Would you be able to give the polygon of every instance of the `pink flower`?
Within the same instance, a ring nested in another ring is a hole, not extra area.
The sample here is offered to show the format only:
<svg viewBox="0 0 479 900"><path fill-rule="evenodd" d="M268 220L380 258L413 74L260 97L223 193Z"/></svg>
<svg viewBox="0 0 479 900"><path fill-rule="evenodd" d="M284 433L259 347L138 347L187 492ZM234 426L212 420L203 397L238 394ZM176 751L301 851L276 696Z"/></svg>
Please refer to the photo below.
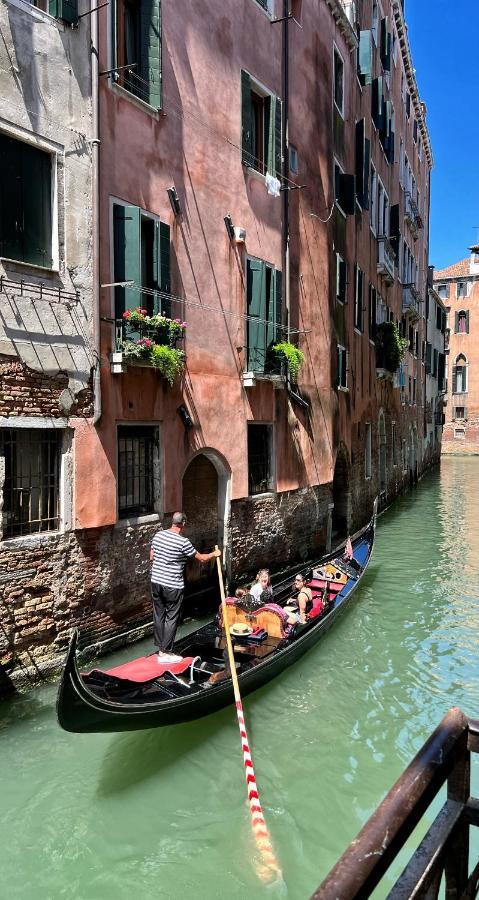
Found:
<svg viewBox="0 0 479 900"><path fill-rule="evenodd" d="M138 341L138 344L148 349L151 348L152 344L153 343L151 339L143 338Z"/></svg>
<svg viewBox="0 0 479 900"><path fill-rule="evenodd" d="M179 318L175 318L173 321L176 323L181 324L180 321L180 319Z"/></svg>
<svg viewBox="0 0 479 900"><path fill-rule="evenodd" d="M147 310L142 308L138 308L140 307L136 308L136 312L141 315L143 315L143 316L147 314Z"/></svg>
<svg viewBox="0 0 479 900"><path fill-rule="evenodd" d="M186 322L182 322L181 324L182 328L186 328L187 327L187 323Z"/></svg>
<svg viewBox="0 0 479 900"><path fill-rule="evenodd" d="M130 318L131 314L131 310L126 310L123 314L123 318L126 319Z"/></svg>

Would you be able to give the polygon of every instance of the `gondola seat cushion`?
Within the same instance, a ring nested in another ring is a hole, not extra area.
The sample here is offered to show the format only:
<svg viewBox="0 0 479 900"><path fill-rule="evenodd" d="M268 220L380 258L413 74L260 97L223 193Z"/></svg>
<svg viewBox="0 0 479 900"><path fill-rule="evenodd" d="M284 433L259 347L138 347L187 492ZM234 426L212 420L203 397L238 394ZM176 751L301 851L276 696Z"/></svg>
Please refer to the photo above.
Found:
<svg viewBox="0 0 479 900"><path fill-rule="evenodd" d="M155 653L145 657L141 657L116 667L106 670L101 670L95 669L88 673L81 673L90 675L97 671L103 671L108 675L133 682L142 683L152 680L162 675L166 672L170 672L173 674L180 674L189 669L195 657L184 657L180 662L174 663L159 663L157 654Z"/></svg>
<svg viewBox="0 0 479 900"><path fill-rule="evenodd" d="M264 629L271 638L282 638L286 636L289 630L287 621L288 617L283 608L274 603L268 603L254 611L249 613L244 611L236 601L236 598L227 598L226 603L228 611L228 626L238 623L243 623ZM224 627L222 616L220 614L220 621L221 627Z"/></svg>

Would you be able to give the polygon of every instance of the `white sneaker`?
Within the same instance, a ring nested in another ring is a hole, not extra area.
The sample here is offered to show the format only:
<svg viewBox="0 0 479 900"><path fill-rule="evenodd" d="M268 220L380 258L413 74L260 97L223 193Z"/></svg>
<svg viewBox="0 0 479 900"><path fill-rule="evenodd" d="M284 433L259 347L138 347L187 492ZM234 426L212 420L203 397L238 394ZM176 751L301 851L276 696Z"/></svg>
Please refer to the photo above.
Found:
<svg viewBox="0 0 479 900"><path fill-rule="evenodd" d="M171 653L158 653L158 662L161 664L172 663L178 663L182 661L184 657Z"/></svg>

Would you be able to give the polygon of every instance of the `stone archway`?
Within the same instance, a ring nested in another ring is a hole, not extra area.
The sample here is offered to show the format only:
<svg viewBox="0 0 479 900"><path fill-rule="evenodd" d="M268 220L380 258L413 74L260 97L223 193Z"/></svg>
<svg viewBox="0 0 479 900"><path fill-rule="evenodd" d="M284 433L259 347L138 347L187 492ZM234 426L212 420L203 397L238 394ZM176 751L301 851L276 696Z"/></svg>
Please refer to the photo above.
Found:
<svg viewBox="0 0 479 900"><path fill-rule="evenodd" d="M347 451L345 447L341 446L338 452L334 471L333 484L333 501L334 507L332 513L332 534L333 540L342 538L346 536L349 530L350 524L350 512L351 500L349 470L349 463Z"/></svg>
<svg viewBox="0 0 479 900"><path fill-rule="evenodd" d="M230 503L230 485L231 473L225 461L216 451L204 447L191 459L183 475L182 486L182 509L186 514L188 522L185 533L199 552L209 552L217 543L222 549L227 546L228 538L227 531L229 519ZM213 589L217 592L216 562L212 561L206 564L201 564L193 560L188 563L185 574L187 594L205 594Z"/></svg>

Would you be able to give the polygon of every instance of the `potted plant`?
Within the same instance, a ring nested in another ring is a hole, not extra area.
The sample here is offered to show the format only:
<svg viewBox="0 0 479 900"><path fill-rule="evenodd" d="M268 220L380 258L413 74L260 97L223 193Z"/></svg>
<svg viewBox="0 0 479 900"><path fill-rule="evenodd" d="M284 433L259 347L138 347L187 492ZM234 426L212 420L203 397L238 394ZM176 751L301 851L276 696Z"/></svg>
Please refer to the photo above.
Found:
<svg viewBox="0 0 479 900"><path fill-rule="evenodd" d="M157 344L153 344L151 351L151 358L153 366L164 376L171 386L176 378L183 373L185 356L184 352L173 347Z"/></svg>
<svg viewBox="0 0 479 900"><path fill-rule="evenodd" d="M286 363L290 379L295 383L297 382L300 370L305 358L303 352L290 342L284 341L273 345L273 350L279 360Z"/></svg>
<svg viewBox="0 0 479 900"><path fill-rule="evenodd" d="M391 373L395 373L404 357L408 344L407 339L401 337L396 323L392 322L383 322L377 326L376 333L376 367L385 369Z"/></svg>

